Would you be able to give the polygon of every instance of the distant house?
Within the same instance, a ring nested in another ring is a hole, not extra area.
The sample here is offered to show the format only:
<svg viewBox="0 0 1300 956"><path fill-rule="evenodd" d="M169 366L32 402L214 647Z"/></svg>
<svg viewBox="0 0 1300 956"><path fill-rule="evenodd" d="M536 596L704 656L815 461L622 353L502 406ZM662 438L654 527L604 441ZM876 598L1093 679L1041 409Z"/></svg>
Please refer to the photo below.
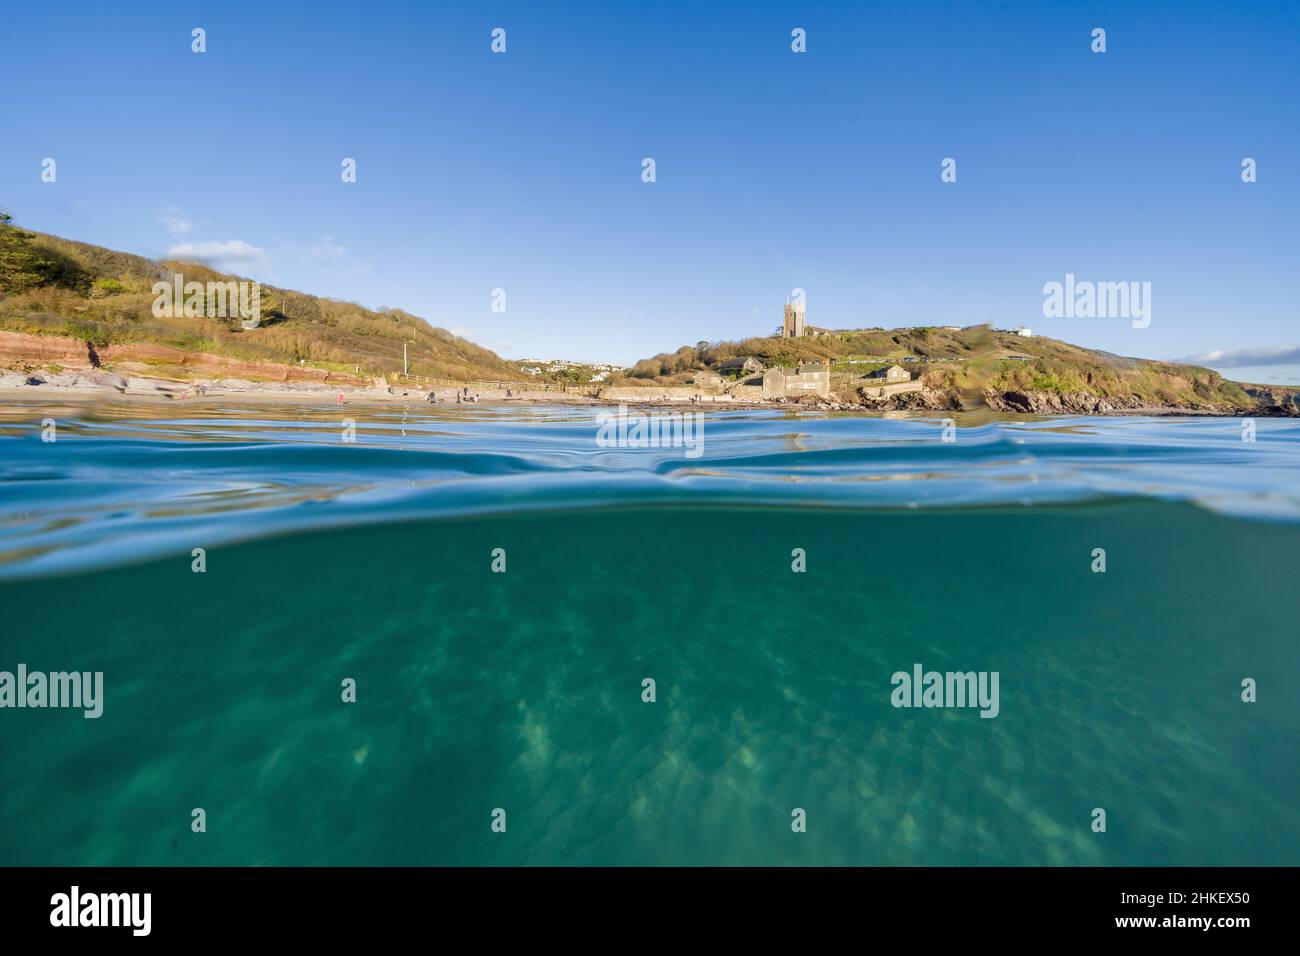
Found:
<svg viewBox="0 0 1300 956"><path fill-rule="evenodd" d="M831 334L833 330L825 328L809 325L804 325L804 335L810 337L819 337Z"/></svg>
<svg viewBox="0 0 1300 956"><path fill-rule="evenodd" d="M795 371L789 371L779 368L771 368L764 374L762 384L764 398L779 398L807 394L812 394L827 398L830 393L830 365L826 363L800 365Z"/></svg>
<svg viewBox="0 0 1300 956"><path fill-rule="evenodd" d="M693 384L700 388L707 388L714 389L721 388L723 384L723 379L715 373L709 370L698 370L693 377Z"/></svg>
<svg viewBox="0 0 1300 956"><path fill-rule="evenodd" d="M723 371L739 371L743 373L750 373L763 371L764 367L762 363L751 355L747 357L739 357L727 360L722 363L720 367Z"/></svg>
<svg viewBox="0 0 1300 956"><path fill-rule="evenodd" d="M887 383L911 381L911 377L910 373L897 363L889 366L877 369L867 374L867 378L882 380Z"/></svg>
<svg viewBox="0 0 1300 956"><path fill-rule="evenodd" d="M1023 337L1032 337L1032 332L1030 328L1021 326L1014 330L1016 335Z"/></svg>
<svg viewBox="0 0 1300 956"><path fill-rule="evenodd" d="M956 326L942 326L941 329L948 332L957 332L961 331L961 328Z"/></svg>

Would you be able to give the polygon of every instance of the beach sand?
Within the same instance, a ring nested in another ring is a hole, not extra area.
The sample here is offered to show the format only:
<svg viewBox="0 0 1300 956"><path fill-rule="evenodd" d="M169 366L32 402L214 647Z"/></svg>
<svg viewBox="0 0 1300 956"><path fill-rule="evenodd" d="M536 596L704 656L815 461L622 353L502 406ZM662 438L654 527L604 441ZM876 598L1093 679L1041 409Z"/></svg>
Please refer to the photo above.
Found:
<svg viewBox="0 0 1300 956"><path fill-rule="evenodd" d="M692 402L693 390L678 388L610 388L604 396L556 387L503 387L501 383L452 385L334 385L310 382L277 383L230 379L199 379L184 381L134 375L122 375L95 370L69 370L61 372L0 372L0 401L42 401L69 402L115 400L176 404L195 399L212 400L228 399L289 404L409 403L420 402L432 405L485 404L615 405L623 403L724 408L757 408L769 403L735 400L729 396L703 395L697 404ZM466 388L472 401L465 400Z"/></svg>

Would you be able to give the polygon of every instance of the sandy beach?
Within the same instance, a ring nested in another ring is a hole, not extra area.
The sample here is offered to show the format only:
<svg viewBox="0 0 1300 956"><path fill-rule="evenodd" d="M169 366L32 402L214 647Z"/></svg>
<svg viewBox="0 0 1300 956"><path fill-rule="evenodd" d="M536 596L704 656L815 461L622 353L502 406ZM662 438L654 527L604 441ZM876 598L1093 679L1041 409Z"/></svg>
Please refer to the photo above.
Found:
<svg viewBox="0 0 1300 956"><path fill-rule="evenodd" d="M726 394L708 394L691 387L651 386L618 386L582 391L551 387L506 386L502 383L475 383L436 385L384 385L378 380L371 386L314 382L269 382L227 378L184 381L137 375L123 375L94 369L53 372L0 371L0 402L44 402L74 404L108 401L175 406L194 400L328 407L368 404L410 405L415 402L433 407L486 405L499 406L541 405L670 407L709 410L779 409L850 412L869 414L909 412L951 414L938 393L929 395L932 405L904 407L884 403L869 405L813 396L755 401ZM1009 407L991 400L988 407L967 409L1010 417L1084 414L1105 416L1136 415L1163 417L1240 417L1241 412L1145 405L1138 403L1105 408L1072 407L1069 403L1027 408ZM1265 417L1294 415L1290 407L1257 410L1254 414Z"/></svg>
<svg viewBox="0 0 1300 956"><path fill-rule="evenodd" d="M405 404L419 402L433 405L518 404L607 405L623 404L750 408L770 407L782 403L742 401L725 395L709 395L685 388L609 388L597 394L554 387L502 387L502 383L467 383L463 385L335 385L316 382L273 383L233 379L196 379L191 382L137 375L124 375L98 370L66 370L59 373L0 371L0 401L48 401L65 402L98 401L109 399L175 404L194 399L213 400L227 399L285 404L344 405L355 402Z"/></svg>

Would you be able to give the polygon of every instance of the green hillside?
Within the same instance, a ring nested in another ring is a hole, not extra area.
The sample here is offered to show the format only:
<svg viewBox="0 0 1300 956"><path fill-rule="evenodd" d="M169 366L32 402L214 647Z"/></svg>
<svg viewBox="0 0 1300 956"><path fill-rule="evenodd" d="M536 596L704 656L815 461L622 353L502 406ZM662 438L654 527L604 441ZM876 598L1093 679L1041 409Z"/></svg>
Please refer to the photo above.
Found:
<svg viewBox="0 0 1300 956"><path fill-rule="evenodd" d="M199 264L155 260L16 228L8 215L0 214L0 330L73 337L99 347L127 343L151 343L243 361L302 365L337 372L376 376L402 371L405 342L411 374L458 380L523 378L514 365L487 350L398 309L374 311L352 303L262 285L260 327L244 330L238 318L155 318L152 285L180 271L188 282L239 280Z"/></svg>
<svg viewBox="0 0 1300 956"><path fill-rule="evenodd" d="M737 342L699 343L637 362L628 372L622 384L686 384L697 369L712 369L726 375L721 366L729 359L752 356L768 367L830 360L833 371L833 389L841 396L850 395L869 370L899 362L930 389L969 407L985 404L1022 410L1045 408L1044 396L1066 396L1074 408L1098 404L1119 408L1161 407L1226 412L1247 411L1278 400L1224 379L1219 373L1205 368L1117 356L1041 336L1025 337L980 325L955 330L938 327L844 330L822 336L791 339L776 337L755 338Z"/></svg>
<svg viewBox="0 0 1300 956"><path fill-rule="evenodd" d="M788 339L776 337L753 338L737 342L702 342L637 362L628 372L629 379L663 380L701 368L716 368L729 359L754 356L767 366L787 366L830 359L837 363L900 360L906 356L959 359L971 357L987 349L989 342L988 330L982 326L951 332L936 327L892 330L880 329L849 330L825 336Z"/></svg>

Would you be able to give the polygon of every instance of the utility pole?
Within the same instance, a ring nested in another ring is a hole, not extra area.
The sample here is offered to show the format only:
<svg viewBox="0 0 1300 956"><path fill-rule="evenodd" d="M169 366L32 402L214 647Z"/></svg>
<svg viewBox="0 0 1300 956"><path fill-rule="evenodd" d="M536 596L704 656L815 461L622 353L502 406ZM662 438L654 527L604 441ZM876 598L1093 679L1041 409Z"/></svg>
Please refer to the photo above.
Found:
<svg viewBox="0 0 1300 956"><path fill-rule="evenodd" d="M407 359L407 342L404 341L403 345L404 361L404 376L408 373Z"/></svg>

